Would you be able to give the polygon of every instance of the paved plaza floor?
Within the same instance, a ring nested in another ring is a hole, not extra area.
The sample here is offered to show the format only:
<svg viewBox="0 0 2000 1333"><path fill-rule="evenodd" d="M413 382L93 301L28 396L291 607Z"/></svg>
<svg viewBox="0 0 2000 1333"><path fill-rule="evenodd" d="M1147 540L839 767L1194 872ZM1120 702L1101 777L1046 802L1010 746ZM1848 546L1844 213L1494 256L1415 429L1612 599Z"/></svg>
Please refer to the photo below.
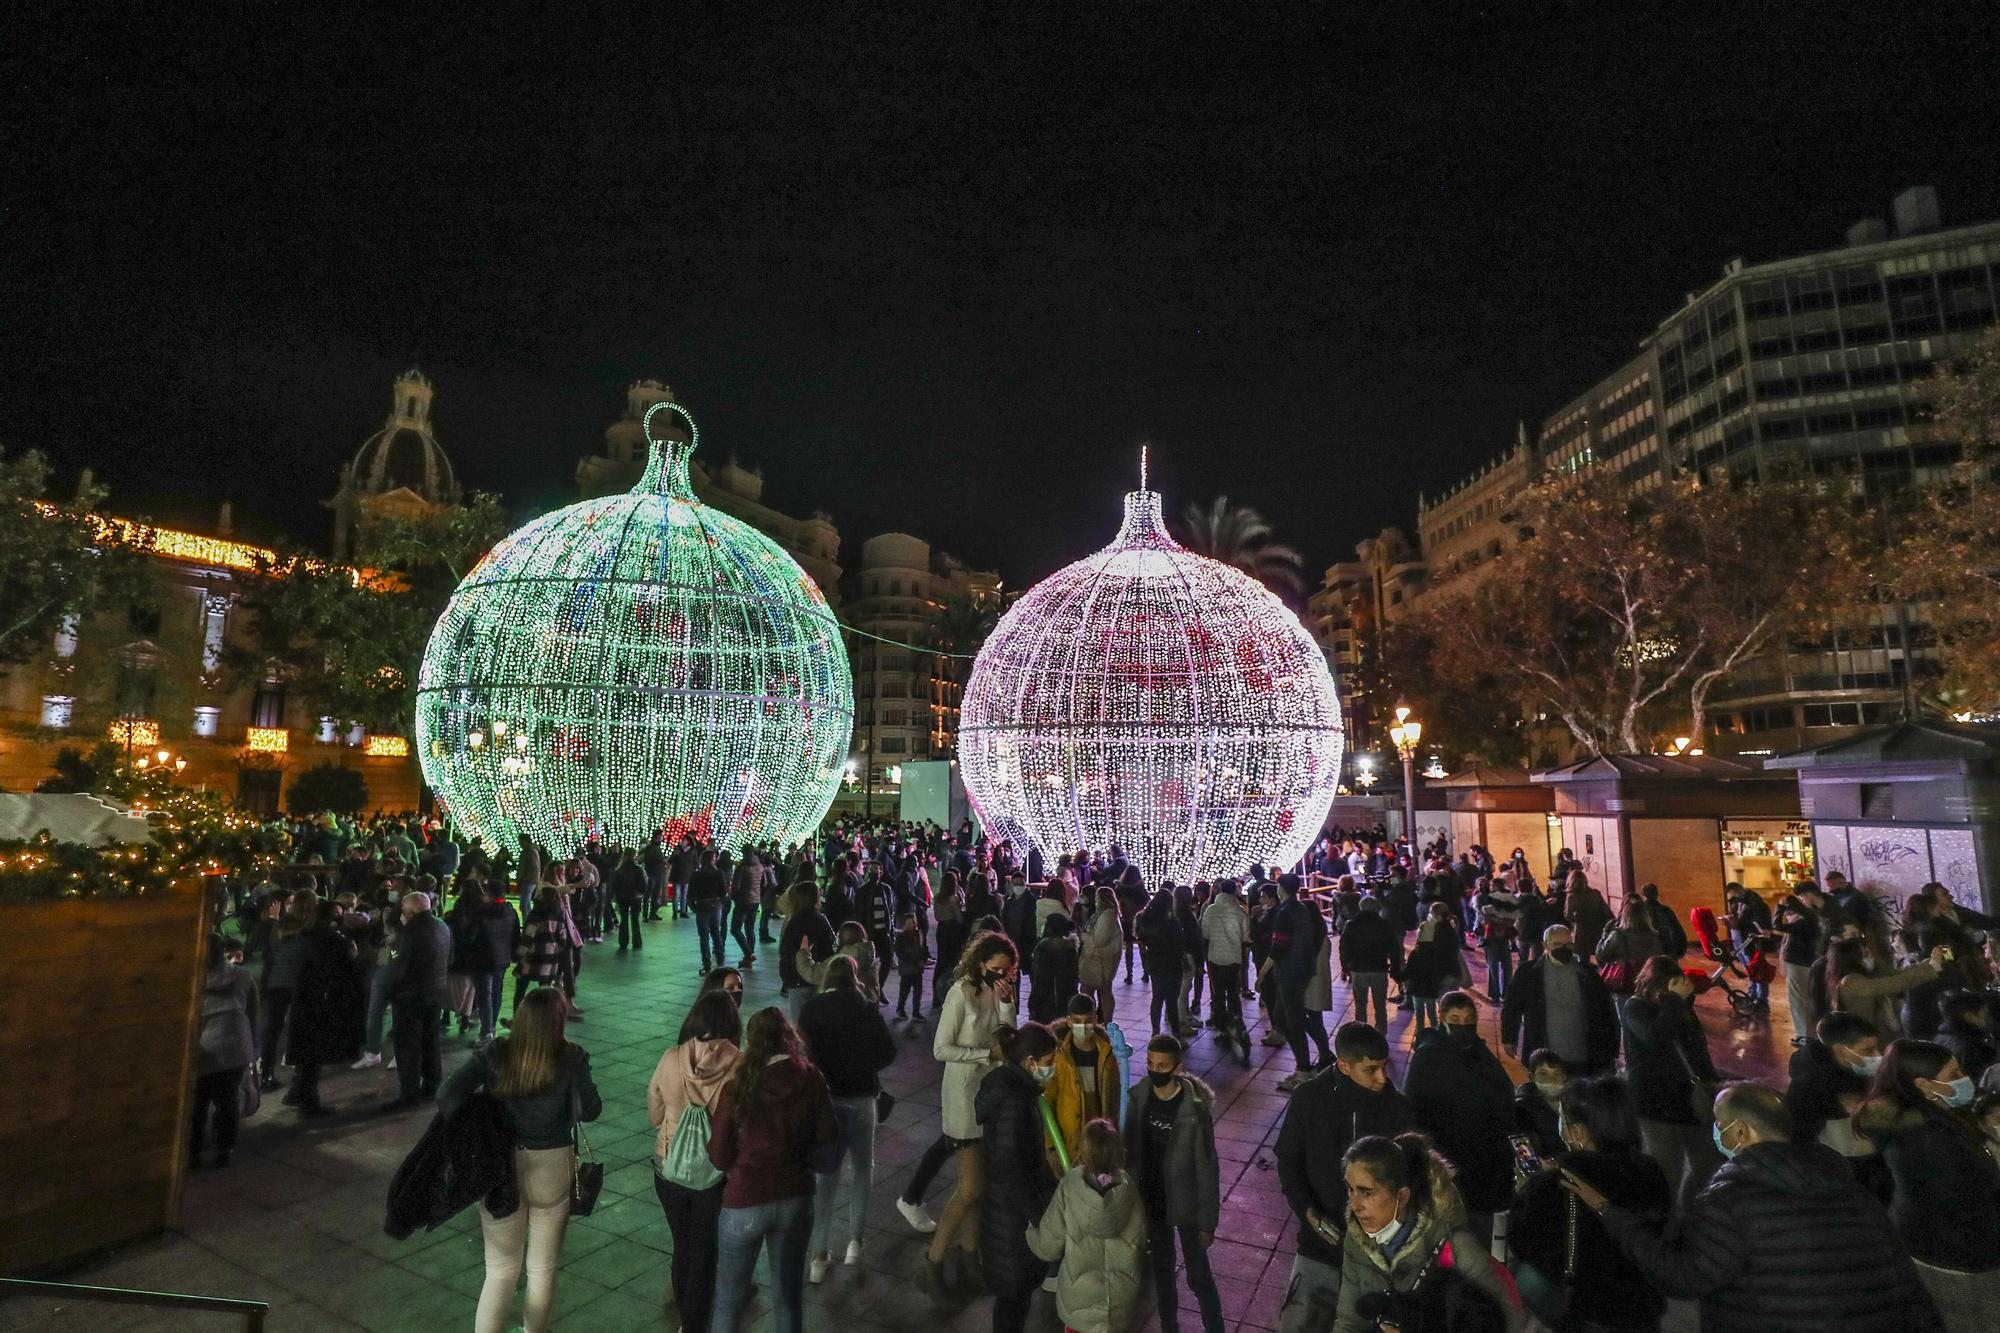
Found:
<svg viewBox="0 0 2000 1333"><path fill-rule="evenodd" d="M438 1231L395 1242L382 1229L387 1182L431 1112L378 1115L376 1107L395 1092L393 1072L341 1070L327 1075L323 1092L339 1114L303 1123L273 1095L245 1127L232 1166L189 1176L179 1225L64 1276L70 1281L262 1300L272 1305L268 1327L282 1333L364 1329L392 1333L469 1327L484 1268L479 1223L470 1209ZM619 955L610 944L590 946L578 996L588 1015L570 1034L590 1051L605 1110L587 1133L606 1166L605 1196L592 1216L571 1221L563 1250L554 1326L565 1333L678 1328L678 1319L662 1306L671 1242L652 1185L645 1084L698 989L692 922L650 925L645 950ZM1205 1037L1194 1042L1188 1065L1214 1088L1224 1217L1211 1255L1231 1333L1274 1330L1292 1255L1293 1223L1279 1189L1271 1152L1287 1100L1276 1084L1294 1068L1288 1051L1260 1046L1247 1070ZM878 1137L876 1186L863 1267L835 1266L823 1286L806 1288L808 1330L975 1330L990 1327L990 1301L940 1312L917 1291L914 1274L922 1244L892 1205L939 1126L939 1066L930 1055L930 1027L891 1021L903 1051L883 1080L899 1103ZM20 1299L0 1303L0 1328L23 1330L230 1330L230 1318ZM1790 1035L1781 992L1773 997L1774 1022L1738 1028L1714 993L1699 1002L1718 1066L1750 1076L1782 1073ZM1121 987L1118 1019L1136 1049L1148 1035L1145 985ZM768 952L750 974L745 1007L776 999L776 959ZM1390 1025L1399 1081L1414 1033L1406 1011ZM1336 981L1329 1031L1350 1015L1349 989ZM763 1333L772 1325L767 1301L757 1303L745 1328ZM1034 1327L1058 1327L1051 1300L1038 1298ZM1498 1049L1498 1009L1486 1006L1481 1026ZM466 1042L447 1037L447 1066L465 1058ZM1668 1327L1694 1327L1690 1309L1677 1308ZM951 1179L948 1169L930 1199L940 1209ZM1255 1001L1247 1007L1255 1033L1265 1030ZM1180 1326L1198 1330L1199 1317L1189 1313Z"/></svg>

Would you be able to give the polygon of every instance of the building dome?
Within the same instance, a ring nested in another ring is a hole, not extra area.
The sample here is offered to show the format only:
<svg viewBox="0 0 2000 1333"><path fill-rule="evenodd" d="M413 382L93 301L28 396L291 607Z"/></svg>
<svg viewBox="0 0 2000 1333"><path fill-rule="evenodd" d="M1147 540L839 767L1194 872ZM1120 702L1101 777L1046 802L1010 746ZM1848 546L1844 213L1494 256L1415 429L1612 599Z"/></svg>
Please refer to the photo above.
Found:
<svg viewBox="0 0 2000 1333"><path fill-rule="evenodd" d="M391 411L384 426L363 443L342 475L344 485L361 496L375 497L405 489L432 506L455 503L458 492L454 472L430 425L431 382L414 369L397 378Z"/></svg>
<svg viewBox="0 0 2000 1333"><path fill-rule="evenodd" d="M456 820L494 846L512 848L523 834L567 856L591 838L630 847L691 832L732 850L752 841L790 845L816 830L839 786L854 716L852 677L838 627L818 586L775 541L695 498L688 473L696 436L683 408L663 401L647 411L689 421L685 443L653 431L650 464L631 492L580 502L533 521L498 544L460 584L431 635L418 683L417 732L422 771Z"/></svg>
<svg viewBox="0 0 2000 1333"><path fill-rule="evenodd" d="M958 745L967 792L989 828L1024 829L1046 855L1119 845L1152 883L1243 874L1252 863L1289 867L1311 847L1336 796L1343 740L1339 702L1324 656L1296 615L1265 587L1237 569L1185 550L1166 531L1158 494L1142 489L1126 496L1124 523L1112 545L1034 585L1004 616L976 658L962 704Z"/></svg>

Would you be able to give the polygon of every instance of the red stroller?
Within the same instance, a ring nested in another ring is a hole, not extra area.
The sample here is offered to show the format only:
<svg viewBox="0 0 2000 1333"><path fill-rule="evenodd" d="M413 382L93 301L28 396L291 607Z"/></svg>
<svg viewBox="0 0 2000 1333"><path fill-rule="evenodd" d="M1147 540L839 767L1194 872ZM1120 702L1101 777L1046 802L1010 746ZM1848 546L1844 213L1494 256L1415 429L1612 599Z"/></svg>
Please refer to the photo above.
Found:
<svg viewBox="0 0 2000 1333"><path fill-rule="evenodd" d="M1767 995L1769 983L1776 977L1776 965L1768 958L1763 937L1756 937L1750 942L1748 960L1740 959L1734 943L1721 930L1712 908L1701 906L1690 910L1689 919L1701 944L1704 957L1717 965L1712 972L1706 967L1684 967L1684 974L1694 983L1697 995L1716 987L1726 995L1734 1018L1741 1023L1752 1022L1762 1006L1756 997L1731 985L1728 977L1735 975L1753 983Z"/></svg>

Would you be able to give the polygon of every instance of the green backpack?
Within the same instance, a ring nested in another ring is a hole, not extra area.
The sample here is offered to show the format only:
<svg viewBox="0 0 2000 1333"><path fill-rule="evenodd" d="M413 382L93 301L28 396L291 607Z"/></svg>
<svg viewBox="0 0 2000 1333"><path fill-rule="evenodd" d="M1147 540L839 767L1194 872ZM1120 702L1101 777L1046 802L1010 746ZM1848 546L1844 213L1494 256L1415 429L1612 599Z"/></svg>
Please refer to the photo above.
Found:
<svg viewBox="0 0 2000 1333"><path fill-rule="evenodd" d="M706 1107L690 1104L683 1110L665 1154L655 1165L659 1178L693 1191L707 1190L723 1179L723 1173L715 1168L708 1156L707 1147L712 1131L711 1119Z"/></svg>

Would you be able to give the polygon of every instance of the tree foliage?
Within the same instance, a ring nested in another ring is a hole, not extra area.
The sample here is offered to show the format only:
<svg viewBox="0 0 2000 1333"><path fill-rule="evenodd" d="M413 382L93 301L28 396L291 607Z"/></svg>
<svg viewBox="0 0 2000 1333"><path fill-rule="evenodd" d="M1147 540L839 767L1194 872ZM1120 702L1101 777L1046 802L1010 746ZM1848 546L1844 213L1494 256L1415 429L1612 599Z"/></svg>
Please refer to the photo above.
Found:
<svg viewBox="0 0 2000 1333"><path fill-rule="evenodd" d="M1963 360L1942 370L1934 382L1928 434L1957 444L1962 453L1949 478L1926 492L1907 525L1908 535L1893 552L1898 592L1925 605L1926 618L1936 631L1942 673L1929 691L1943 711L1988 716L2000 712L2000 326L1987 332Z"/></svg>
<svg viewBox="0 0 2000 1333"><path fill-rule="evenodd" d="M1844 502L1815 482L1771 476L1754 485L1704 484L1678 475L1635 494L1614 474L1602 469L1540 483L1525 497L1522 514L1533 535L1479 570L1446 583L1421 600L1398 637L1409 657L1408 671L1431 706L1489 717L1519 707L1529 719L1546 716L1589 753L1644 751L1653 736L1669 729L1699 736L1712 690L1760 655L1824 633L1853 616L1869 594L1867 556Z"/></svg>
<svg viewBox="0 0 2000 1333"><path fill-rule="evenodd" d="M1306 584L1304 558L1294 547L1278 542L1268 521L1254 508L1234 504L1225 496L1219 496L1207 506L1190 505L1183 511L1179 541L1192 551L1237 568L1254 577L1289 602L1297 604L1303 596Z"/></svg>
<svg viewBox="0 0 2000 1333"><path fill-rule="evenodd" d="M47 651L56 631L68 615L86 616L115 597L131 562L116 551L99 547L91 510L104 494L94 489L67 503L50 502L45 495L50 471L46 459L33 449L10 456L0 451L0 674Z"/></svg>
<svg viewBox="0 0 2000 1333"><path fill-rule="evenodd" d="M238 680L261 680L274 669L297 691L315 714L363 724L372 731L408 733L414 714L414 689L425 645L441 611L461 579L506 530L506 518L495 496L475 491L461 506L411 518L386 518L363 525L358 534L356 563L370 574L359 578L352 569L287 555L248 578L244 599L248 628L245 642L230 649L226 665Z"/></svg>
<svg viewBox="0 0 2000 1333"><path fill-rule="evenodd" d="M295 816L328 812L351 815L365 809L368 803L368 790L364 776L357 771L332 763L323 763L301 771L287 786L285 795L288 808Z"/></svg>

